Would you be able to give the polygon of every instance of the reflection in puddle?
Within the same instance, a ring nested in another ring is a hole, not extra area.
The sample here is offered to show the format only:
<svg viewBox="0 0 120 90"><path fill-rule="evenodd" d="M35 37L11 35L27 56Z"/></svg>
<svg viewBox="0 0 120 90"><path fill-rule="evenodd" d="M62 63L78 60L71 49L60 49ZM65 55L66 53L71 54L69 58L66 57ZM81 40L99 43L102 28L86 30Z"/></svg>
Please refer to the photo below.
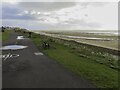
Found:
<svg viewBox="0 0 120 90"><path fill-rule="evenodd" d="M9 46L4 46L1 48L0 49L1 50L17 50L27 48L28 46L16 45L7 45Z"/></svg>
<svg viewBox="0 0 120 90"><path fill-rule="evenodd" d="M17 39L19 40L23 39L27 39L23 37L25 36L17 36Z"/></svg>

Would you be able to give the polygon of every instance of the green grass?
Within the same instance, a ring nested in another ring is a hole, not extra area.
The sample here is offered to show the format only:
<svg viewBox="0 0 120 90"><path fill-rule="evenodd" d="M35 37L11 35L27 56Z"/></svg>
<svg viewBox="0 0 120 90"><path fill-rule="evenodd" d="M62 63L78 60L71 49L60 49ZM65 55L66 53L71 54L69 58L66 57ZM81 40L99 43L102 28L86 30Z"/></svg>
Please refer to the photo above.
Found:
<svg viewBox="0 0 120 90"><path fill-rule="evenodd" d="M2 41L2 33L0 31L0 41Z"/></svg>
<svg viewBox="0 0 120 90"><path fill-rule="evenodd" d="M117 61L115 61L113 57L109 54L105 53L101 53L95 50L94 48L90 49L88 48L90 47L86 47L79 45L78 46L74 43L73 42L67 43L64 41L62 42L61 40L52 38L46 36L42 36L35 34L31 38L38 48L44 52L47 55L61 64L66 68L67 68L76 74L77 74L91 81L96 87L101 88L118 88L118 70L117 72L116 68L112 68L108 65L112 65L116 66L117 65ZM51 46L50 49L43 49L42 46L43 41L47 41L49 42ZM71 43L73 45L68 45ZM92 55L91 52L94 52Z"/></svg>
<svg viewBox="0 0 120 90"><path fill-rule="evenodd" d="M112 87L117 87L118 83L117 85L117 71L114 70L98 63L93 62L92 60L88 60L88 59L77 56L76 54L70 53L70 49L60 45L55 44L57 45L57 49L53 50L44 50L45 53L52 58L56 60L60 63L64 65L66 67L73 71L74 73L79 74L79 75L84 77L90 80L97 86L102 88L105 87L109 88Z"/></svg>
<svg viewBox="0 0 120 90"><path fill-rule="evenodd" d="M0 41L5 41L9 39L11 31L10 30L6 30L6 31L1 33L0 31Z"/></svg>

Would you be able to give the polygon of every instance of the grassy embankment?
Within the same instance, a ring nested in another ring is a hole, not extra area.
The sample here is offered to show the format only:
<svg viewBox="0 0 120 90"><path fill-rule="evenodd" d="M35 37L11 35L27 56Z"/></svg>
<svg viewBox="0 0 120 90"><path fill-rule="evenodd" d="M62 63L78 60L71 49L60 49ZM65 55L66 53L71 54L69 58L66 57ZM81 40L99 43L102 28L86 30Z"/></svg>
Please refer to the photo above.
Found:
<svg viewBox="0 0 120 90"><path fill-rule="evenodd" d="M5 30L5 32L0 32L0 41L5 41L9 39L11 31L9 30Z"/></svg>
<svg viewBox="0 0 120 90"><path fill-rule="evenodd" d="M0 42L3 42L9 39L11 31L6 30L5 32L1 32L0 30ZM2 45L2 43L0 43L0 48ZM2 54L1 50L0 52L0 56ZM2 64L2 61L0 61L0 64Z"/></svg>
<svg viewBox="0 0 120 90"><path fill-rule="evenodd" d="M77 74L89 80L95 85L100 88L117 88L118 86L118 70L117 72L118 66L118 62L117 57L113 57L113 56L107 53L97 51L96 49L87 47L73 42L72 41L68 42L63 40L53 38L41 35L35 34L33 33L31 38L38 48L47 55L55 60L61 64L66 68L67 68ZM45 41L49 42L51 47L48 49L44 49L43 50L42 45L44 41Z"/></svg>
<svg viewBox="0 0 120 90"><path fill-rule="evenodd" d="M97 40L91 40L83 39L79 39L75 38L77 39L71 38L65 38L67 39L71 39L76 40L83 43L86 43L98 46L109 48L117 50L119 49L118 46L118 39L117 41L118 37L119 36L113 35L109 35L99 34L101 35L97 34L91 33L75 32L69 31L70 32L66 31L41 31L42 32L48 33L48 34L63 35L73 36L84 37L88 37L97 38L101 38L114 39L114 40L107 41ZM39 32L40 32L40 31L36 31ZM66 37L61 37L64 38Z"/></svg>

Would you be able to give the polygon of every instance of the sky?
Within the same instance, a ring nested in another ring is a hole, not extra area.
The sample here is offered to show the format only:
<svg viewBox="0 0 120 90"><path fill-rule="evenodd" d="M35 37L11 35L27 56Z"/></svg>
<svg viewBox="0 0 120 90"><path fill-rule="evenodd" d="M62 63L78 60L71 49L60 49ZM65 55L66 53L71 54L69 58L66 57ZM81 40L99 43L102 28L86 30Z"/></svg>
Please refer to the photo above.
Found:
<svg viewBox="0 0 120 90"><path fill-rule="evenodd" d="M58 0L54 0L51 2L24 2L21 0L3 0L2 5L2 7L0 4L0 6L2 9L2 17L0 16L1 19L0 20L2 20L2 25L7 26L11 26L24 28L32 30L118 30L118 3L116 2L93 2L76 2L75 0L71 2L58 2Z"/></svg>

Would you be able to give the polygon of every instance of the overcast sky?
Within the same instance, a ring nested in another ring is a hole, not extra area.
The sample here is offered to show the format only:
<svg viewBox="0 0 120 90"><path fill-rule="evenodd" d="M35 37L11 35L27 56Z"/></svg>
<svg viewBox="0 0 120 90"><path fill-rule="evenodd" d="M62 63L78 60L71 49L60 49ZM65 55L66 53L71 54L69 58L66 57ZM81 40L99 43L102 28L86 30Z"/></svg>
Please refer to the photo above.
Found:
<svg viewBox="0 0 120 90"><path fill-rule="evenodd" d="M14 2L3 2L2 5L2 24L6 26L17 26L33 30L46 30L44 29L53 30L118 30L118 3L116 2L16 2L16 0L11 0ZM5 1L7 0L2 0Z"/></svg>

